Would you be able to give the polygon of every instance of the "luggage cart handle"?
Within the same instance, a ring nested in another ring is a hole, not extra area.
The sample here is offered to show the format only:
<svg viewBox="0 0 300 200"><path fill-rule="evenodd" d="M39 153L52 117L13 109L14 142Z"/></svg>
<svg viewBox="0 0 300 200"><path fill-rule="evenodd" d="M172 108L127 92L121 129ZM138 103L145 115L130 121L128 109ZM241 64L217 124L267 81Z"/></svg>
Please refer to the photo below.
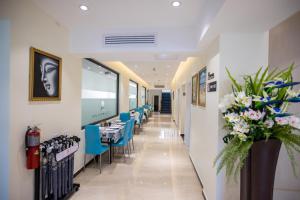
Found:
<svg viewBox="0 0 300 200"><path fill-rule="evenodd" d="M57 153L55 157L57 162L58 162L70 155L74 153L79 149L79 145L78 143L74 143L74 145L70 147L67 149L66 149L61 152Z"/></svg>

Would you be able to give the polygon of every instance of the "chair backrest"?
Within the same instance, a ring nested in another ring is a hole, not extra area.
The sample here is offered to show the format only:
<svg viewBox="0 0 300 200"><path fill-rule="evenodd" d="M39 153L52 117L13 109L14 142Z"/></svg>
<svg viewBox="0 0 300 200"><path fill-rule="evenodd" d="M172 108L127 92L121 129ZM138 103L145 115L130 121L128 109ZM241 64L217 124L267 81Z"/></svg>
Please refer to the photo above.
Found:
<svg viewBox="0 0 300 200"><path fill-rule="evenodd" d="M119 118L122 122L126 122L126 121L130 120L130 113L128 112L124 112L120 113L120 118Z"/></svg>
<svg viewBox="0 0 300 200"><path fill-rule="evenodd" d="M130 120L130 128L128 138L129 140L132 139L134 130L134 126L135 120L136 119L132 118Z"/></svg>
<svg viewBox="0 0 300 200"><path fill-rule="evenodd" d="M130 120L128 120L127 122L126 120L126 125L125 126L123 138L124 140L124 144L127 144L129 139L130 133Z"/></svg>
<svg viewBox="0 0 300 200"><path fill-rule="evenodd" d="M99 126L95 125L88 125L86 126L85 127L85 153L88 154L97 154L98 151L99 153L99 149L102 148L101 141L100 131Z"/></svg>
<svg viewBox="0 0 300 200"><path fill-rule="evenodd" d="M144 108L139 108L139 111L138 111L140 114L139 119L140 117L140 121L142 124L144 112Z"/></svg>
<svg viewBox="0 0 300 200"><path fill-rule="evenodd" d="M137 122L137 123L141 123L139 122L140 120L140 116L139 118L140 114L139 112L135 112L134 115L134 117Z"/></svg>

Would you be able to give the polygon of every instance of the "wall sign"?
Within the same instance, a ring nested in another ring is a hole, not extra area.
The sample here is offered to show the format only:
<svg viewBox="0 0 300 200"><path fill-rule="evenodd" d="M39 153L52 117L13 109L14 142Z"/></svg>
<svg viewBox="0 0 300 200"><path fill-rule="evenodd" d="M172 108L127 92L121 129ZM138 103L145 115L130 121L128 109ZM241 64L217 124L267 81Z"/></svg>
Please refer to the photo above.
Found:
<svg viewBox="0 0 300 200"><path fill-rule="evenodd" d="M208 92L215 92L217 88L217 82L215 81L208 83Z"/></svg>
<svg viewBox="0 0 300 200"><path fill-rule="evenodd" d="M208 72L208 80L214 79L214 73Z"/></svg>

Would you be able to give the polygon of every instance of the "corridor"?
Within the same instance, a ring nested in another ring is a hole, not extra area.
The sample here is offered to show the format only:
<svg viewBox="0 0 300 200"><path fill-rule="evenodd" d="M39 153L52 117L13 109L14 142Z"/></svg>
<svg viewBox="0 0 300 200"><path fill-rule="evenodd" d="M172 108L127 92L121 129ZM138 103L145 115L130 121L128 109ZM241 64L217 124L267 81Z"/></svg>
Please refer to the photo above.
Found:
<svg viewBox="0 0 300 200"><path fill-rule="evenodd" d="M85 172L79 174L75 180L81 184L80 190L71 198L74 200L104 199L115 200L182 200L186 199L191 200L202 200L202 190L198 179L189 157L187 149L177 131L175 125L172 121L170 115L154 114L143 127L141 132L134 137L135 147L135 151L128 157L126 157L126 161L121 157L116 157L114 161L111 165L107 165L107 157L103 156L103 162L102 175L99 174L99 170L94 163L88 166Z"/></svg>

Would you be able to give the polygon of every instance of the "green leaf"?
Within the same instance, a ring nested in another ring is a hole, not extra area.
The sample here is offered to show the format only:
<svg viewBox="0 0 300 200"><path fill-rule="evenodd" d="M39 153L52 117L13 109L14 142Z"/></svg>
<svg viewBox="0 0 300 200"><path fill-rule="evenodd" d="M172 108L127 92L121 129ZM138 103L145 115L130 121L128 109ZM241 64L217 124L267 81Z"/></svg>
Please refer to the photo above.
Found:
<svg viewBox="0 0 300 200"><path fill-rule="evenodd" d="M266 67L266 68L263 73L261 77L260 78L259 82L257 86L257 91L258 91L257 95L259 95L261 93L262 89L261 88L263 84L265 81L265 77L268 71L269 67Z"/></svg>
<svg viewBox="0 0 300 200"><path fill-rule="evenodd" d="M257 87L257 83L259 75L262 69L262 67L260 67L260 68L256 74L254 80L254 84L253 82L255 90L256 92L258 88Z"/></svg>
<svg viewBox="0 0 300 200"><path fill-rule="evenodd" d="M242 86L239 84L237 82L232 76L227 68L226 69L227 73L229 77L231 80L231 81L237 90L238 92L242 91Z"/></svg>
<svg viewBox="0 0 300 200"><path fill-rule="evenodd" d="M276 68L274 69L270 72L266 78L266 82L267 81L273 80L271 78L273 75L278 69Z"/></svg>

